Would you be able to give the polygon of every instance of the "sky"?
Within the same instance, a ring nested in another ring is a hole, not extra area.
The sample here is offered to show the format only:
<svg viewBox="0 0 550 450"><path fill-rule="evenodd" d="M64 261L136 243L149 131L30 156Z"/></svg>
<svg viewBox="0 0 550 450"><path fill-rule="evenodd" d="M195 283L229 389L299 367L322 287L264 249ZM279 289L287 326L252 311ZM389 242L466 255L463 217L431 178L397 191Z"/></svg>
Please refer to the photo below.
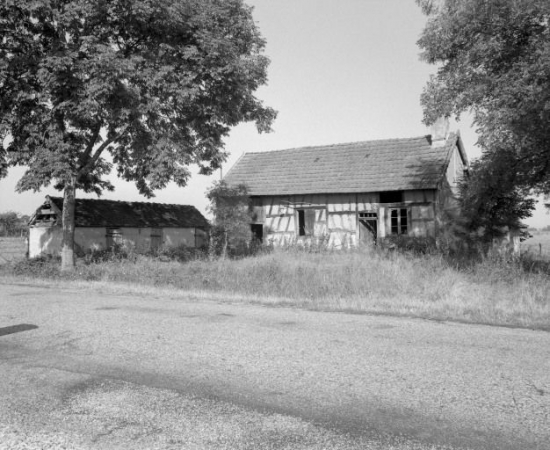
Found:
<svg viewBox="0 0 550 450"><path fill-rule="evenodd" d="M325 145L366 140L422 136L431 132L422 124L421 93L429 77L436 69L420 60L420 51L416 43L427 19L413 0L244 0L255 9L253 15L267 43L265 53L270 59L268 84L257 91L257 97L279 112L271 133L259 134L253 124L242 124L234 128L224 142L230 155L221 172L225 174L244 152L275 150L314 145ZM133 184L118 180L114 174L115 192L105 192L101 198L130 201L148 201L194 205L203 213L208 214L205 192L220 175L219 171L209 177L195 173L185 189L172 185L156 193L156 197L150 200L141 196ZM38 192L15 193L15 186L25 169L15 167L0 183L0 212L11 211L30 214L40 205L45 195L62 195L51 187ZM475 145L477 138L467 117L459 122L451 121L451 131L460 130L470 160L481 153ZM536 227L550 226L550 217L541 206L527 223ZM96 197L78 192L79 197Z"/></svg>

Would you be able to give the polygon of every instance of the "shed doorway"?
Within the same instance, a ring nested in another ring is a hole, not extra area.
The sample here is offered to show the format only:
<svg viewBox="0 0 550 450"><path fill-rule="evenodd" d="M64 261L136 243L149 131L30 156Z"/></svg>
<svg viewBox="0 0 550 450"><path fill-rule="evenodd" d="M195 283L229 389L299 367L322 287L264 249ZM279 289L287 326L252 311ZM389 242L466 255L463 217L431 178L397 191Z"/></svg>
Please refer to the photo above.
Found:
<svg viewBox="0 0 550 450"><path fill-rule="evenodd" d="M375 212L364 212L359 214L359 240L362 245L371 246L376 245L378 232L378 214Z"/></svg>

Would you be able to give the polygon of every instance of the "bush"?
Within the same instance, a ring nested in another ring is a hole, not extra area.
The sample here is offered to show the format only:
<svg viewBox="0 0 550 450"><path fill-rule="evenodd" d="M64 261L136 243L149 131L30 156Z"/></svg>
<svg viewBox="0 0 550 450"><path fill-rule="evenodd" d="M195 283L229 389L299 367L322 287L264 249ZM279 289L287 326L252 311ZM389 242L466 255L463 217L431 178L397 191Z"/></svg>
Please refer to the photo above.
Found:
<svg viewBox="0 0 550 450"><path fill-rule="evenodd" d="M12 268L12 273L15 275L29 276L35 278L55 278L60 276L60 270L61 258L48 255L29 259L22 260L15 263Z"/></svg>
<svg viewBox="0 0 550 450"><path fill-rule="evenodd" d="M87 264L115 261L128 260L132 262L135 262L137 258L137 254L134 249L120 244L115 243L111 248L98 250L94 249L90 249L84 252L82 256L83 261Z"/></svg>
<svg viewBox="0 0 550 450"><path fill-rule="evenodd" d="M162 247L157 251L152 253L152 256L159 258L160 260L171 261L185 262L204 259L208 256L208 249L205 247L198 248L190 247L184 244L178 245L180 246Z"/></svg>
<svg viewBox="0 0 550 450"><path fill-rule="evenodd" d="M403 235L392 235L380 240L379 245L380 248L386 250L395 250L416 255L434 254L437 253L437 247L435 238L431 237L418 237Z"/></svg>

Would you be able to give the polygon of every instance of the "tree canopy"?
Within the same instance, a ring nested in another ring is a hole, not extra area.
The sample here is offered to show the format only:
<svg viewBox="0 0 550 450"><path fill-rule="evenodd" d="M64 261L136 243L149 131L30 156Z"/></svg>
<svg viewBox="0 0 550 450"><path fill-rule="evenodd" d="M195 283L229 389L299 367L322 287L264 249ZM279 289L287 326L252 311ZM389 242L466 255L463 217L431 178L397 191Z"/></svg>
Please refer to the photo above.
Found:
<svg viewBox="0 0 550 450"><path fill-rule="evenodd" d="M255 97L254 92L267 81L268 58L262 54L265 44L252 17L252 9L239 0L3 0L0 5L0 137L5 144L0 149L0 175L5 175L9 166L27 166L27 171L17 185L19 190L38 189L51 183L64 191L68 214L63 220L65 229L69 225L75 189L98 193L113 186L106 177L114 166L120 178L135 182L140 193L149 196L172 180L184 187L190 175L189 166L196 164L205 175L219 167L224 160L223 140L232 126L244 121L254 121L259 131L268 131L276 113Z"/></svg>
<svg viewBox="0 0 550 450"><path fill-rule="evenodd" d="M0 236L19 236L23 235L27 233L28 227L29 216L21 215L15 212L11 211L0 213Z"/></svg>
<svg viewBox="0 0 550 450"><path fill-rule="evenodd" d="M509 168L514 162L516 156L508 152L496 153L489 153L471 164L469 176L461 181L459 187L460 193L459 198L460 214L455 220L459 226L459 234L475 235L480 243L489 244L496 238L503 236L510 230L520 230L522 226L521 220L529 217L534 207L535 200L529 196L529 189L517 185L515 172Z"/></svg>
<svg viewBox="0 0 550 450"><path fill-rule="evenodd" d="M216 169L224 159L222 139L232 126L242 121L255 121L261 131L267 130L274 116L273 110L266 108L253 96L253 92L266 81L267 58L261 54L264 43L253 21L250 9L239 0L36 0L26 2L7 0L0 3L0 25L2 32L0 47L0 115L2 136L10 135L13 139L4 151L2 162L4 173L7 165L24 165L29 169L19 184L19 189L36 189L53 181L63 185L70 176L77 176L77 188L98 191L110 185L103 176L109 172L112 162L104 156L108 150L119 175L129 181L135 181L141 193L149 195L172 179L183 186L189 177L188 166L197 162L205 173Z"/></svg>
<svg viewBox="0 0 550 450"><path fill-rule="evenodd" d="M550 2L544 0L416 0L428 16L428 22L418 42L424 59L438 67L437 74L430 79L421 99L424 110L424 121L429 125L439 117L472 113L479 137L479 142L487 159L486 163L497 162L499 153L514 174L514 184L522 188L526 187L540 193L550 194Z"/></svg>

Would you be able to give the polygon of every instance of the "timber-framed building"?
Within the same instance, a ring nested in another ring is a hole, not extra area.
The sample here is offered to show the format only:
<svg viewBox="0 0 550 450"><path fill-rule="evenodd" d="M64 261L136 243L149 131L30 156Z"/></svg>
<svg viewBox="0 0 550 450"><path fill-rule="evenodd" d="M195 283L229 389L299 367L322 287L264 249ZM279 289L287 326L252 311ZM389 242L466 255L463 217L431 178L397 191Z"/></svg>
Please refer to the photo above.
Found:
<svg viewBox="0 0 550 450"><path fill-rule="evenodd" d="M332 247L355 246L361 243L369 244L390 235L437 236L445 213L456 209L457 184L468 168L468 159L459 133L449 133L444 125L442 133L411 138L381 140L273 151L245 153L231 169L223 180L230 185L246 184L254 209L252 231L257 238L276 246L322 239Z"/></svg>

